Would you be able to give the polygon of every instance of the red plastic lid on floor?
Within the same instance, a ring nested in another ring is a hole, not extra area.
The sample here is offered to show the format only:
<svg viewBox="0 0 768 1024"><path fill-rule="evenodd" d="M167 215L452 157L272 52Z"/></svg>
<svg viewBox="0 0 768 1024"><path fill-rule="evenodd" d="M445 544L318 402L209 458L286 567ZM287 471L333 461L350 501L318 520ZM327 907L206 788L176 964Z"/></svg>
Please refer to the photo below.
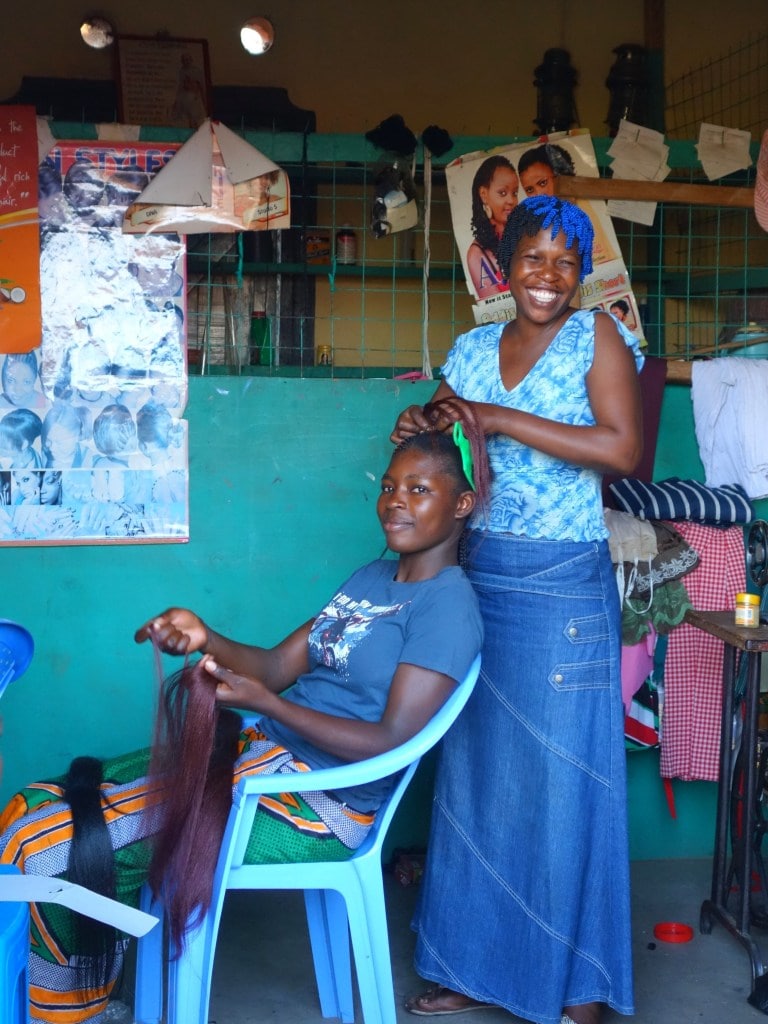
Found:
<svg viewBox="0 0 768 1024"><path fill-rule="evenodd" d="M694 931L691 926L677 922L660 922L654 926L654 937L660 941L676 943L684 943L692 940L694 936Z"/></svg>

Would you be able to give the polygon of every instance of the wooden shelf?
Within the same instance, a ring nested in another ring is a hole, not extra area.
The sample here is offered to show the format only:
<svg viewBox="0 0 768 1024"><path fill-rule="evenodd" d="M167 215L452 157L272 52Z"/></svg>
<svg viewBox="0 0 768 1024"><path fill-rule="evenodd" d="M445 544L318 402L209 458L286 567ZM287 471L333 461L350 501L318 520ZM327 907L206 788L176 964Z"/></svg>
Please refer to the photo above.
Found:
<svg viewBox="0 0 768 1024"><path fill-rule="evenodd" d="M420 279L424 276L421 263L363 264L313 264L301 262L245 262L241 264L229 258L209 259L198 254L188 256L187 267L189 273L213 278L219 276L234 275L240 272L248 276L276 274L316 276L330 276L355 278ZM437 267L430 267L430 279L465 281L461 266Z"/></svg>

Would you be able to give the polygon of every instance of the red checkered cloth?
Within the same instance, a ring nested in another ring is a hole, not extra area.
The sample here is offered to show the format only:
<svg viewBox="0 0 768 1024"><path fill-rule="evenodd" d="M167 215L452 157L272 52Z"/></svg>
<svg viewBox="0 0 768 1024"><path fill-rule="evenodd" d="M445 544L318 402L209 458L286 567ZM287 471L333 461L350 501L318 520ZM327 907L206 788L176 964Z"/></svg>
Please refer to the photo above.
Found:
<svg viewBox="0 0 768 1024"><path fill-rule="evenodd" d="M754 206L756 218L759 224L764 230L768 231L768 130L766 130L762 137L756 168L756 173L754 197Z"/></svg>
<svg viewBox="0 0 768 1024"><path fill-rule="evenodd" d="M664 666L664 700L661 727L661 749L660 772L662 777L714 781L718 779L722 698L723 642L684 622L670 632ZM744 537L742 526L720 528L676 520L673 525L700 555L699 564L683 580L693 606L700 611L733 610L735 593L746 589Z"/></svg>

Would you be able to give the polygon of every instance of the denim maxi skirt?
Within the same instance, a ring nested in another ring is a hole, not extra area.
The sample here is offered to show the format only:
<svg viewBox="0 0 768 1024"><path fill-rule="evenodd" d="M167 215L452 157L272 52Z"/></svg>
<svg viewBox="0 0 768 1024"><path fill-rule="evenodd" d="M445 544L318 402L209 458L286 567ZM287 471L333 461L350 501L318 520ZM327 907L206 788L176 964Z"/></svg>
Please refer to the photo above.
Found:
<svg viewBox="0 0 768 1024"><path fill-rule="evenodd" d="M414 922L418 934L414 966L421 976L499 1006L537 1024L559 1024L562 1007L600 1000L624 1015L633 1013L625 752L620 680L620 607L607 543L546 541L473 531L467 539L466 568L479 598L486 628L480 679L469 703L444 740L436 784L427 866Z"/></svg>

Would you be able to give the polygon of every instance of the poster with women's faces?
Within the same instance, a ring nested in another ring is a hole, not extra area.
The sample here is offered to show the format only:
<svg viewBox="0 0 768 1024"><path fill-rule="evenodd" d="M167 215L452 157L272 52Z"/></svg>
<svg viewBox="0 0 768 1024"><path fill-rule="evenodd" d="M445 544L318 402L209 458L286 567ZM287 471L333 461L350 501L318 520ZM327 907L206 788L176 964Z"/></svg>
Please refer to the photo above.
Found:
<svg viewBox="0 0 768 1024"><path fill-rule="evenodd" d="M526 197L538 194L554 194L556 175L576 175L594 177L599 175L592 139L588 132L551 134L537 140L462 155L445 168L454 236L460 253L469 292L474 298L473 313L476 324L514 319L515 305L497 261L498 246L510 213ZM640 316L616 235L605 201L577 200L578 204L590 218L594 230L593 271L580 286L581 307L604 309L621 318L639 340L644 341Z"/></svg>
<svg viewBox="0 0 768 1024"><path fill-rule="evenodd" d="M39 168L40 196L42 343L30 353L0 357L0 544L180 543L189 539L187 423L183 416L187 399L185 343L185 239L173 234L127 235L122 231L124 212L156 172L174 155L177 145L82 143L56 145Z"/></svg>

